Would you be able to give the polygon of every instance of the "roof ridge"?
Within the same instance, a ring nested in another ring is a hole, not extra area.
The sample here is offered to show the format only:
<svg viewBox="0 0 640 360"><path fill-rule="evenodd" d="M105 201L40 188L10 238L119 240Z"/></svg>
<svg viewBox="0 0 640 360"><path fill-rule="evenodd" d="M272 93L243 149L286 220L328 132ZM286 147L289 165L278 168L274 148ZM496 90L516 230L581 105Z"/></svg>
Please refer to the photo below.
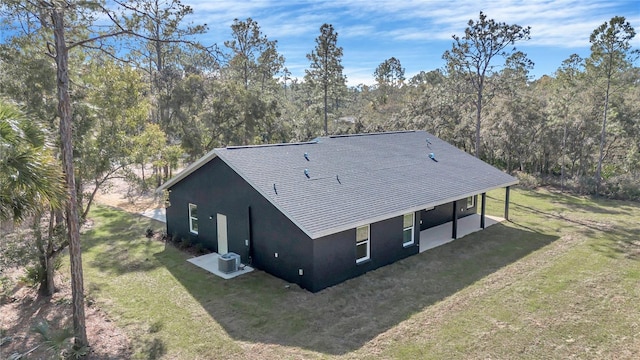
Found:
<svg viewBox="0 0 640 360"><path fill-rule="evenodd" d="M232 150L241 149L258 148L273 147L288 146L301 145L316 144L319 142L317 139L313 139L315 140L304 142L283 143L267 144L247 145L229 146L220 149Z"/></svg>
<svg viewBox="0 0 640 360"><path fill-rule="evenodd" d="M365 136L384 135L393 134L406 133L410 133L419 132L416 130L400 130L398 131L377 132L371 133L367 133L347 134L331 135L327 137L330 138L337 138L352 137Z"/></svg>

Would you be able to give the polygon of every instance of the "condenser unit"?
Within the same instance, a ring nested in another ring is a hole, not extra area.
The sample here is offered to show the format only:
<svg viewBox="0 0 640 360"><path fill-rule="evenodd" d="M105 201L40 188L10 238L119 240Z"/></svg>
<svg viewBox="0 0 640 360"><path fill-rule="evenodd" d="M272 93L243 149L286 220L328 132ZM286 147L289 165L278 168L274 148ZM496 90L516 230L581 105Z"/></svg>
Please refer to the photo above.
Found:
<svg viewBox="0 0 640 360"><path fill-rule="evenodd" d="M226 273L231 273L239 270L240 266L240 255L231 252L219 256L218 265L219 271Z"/></svg>

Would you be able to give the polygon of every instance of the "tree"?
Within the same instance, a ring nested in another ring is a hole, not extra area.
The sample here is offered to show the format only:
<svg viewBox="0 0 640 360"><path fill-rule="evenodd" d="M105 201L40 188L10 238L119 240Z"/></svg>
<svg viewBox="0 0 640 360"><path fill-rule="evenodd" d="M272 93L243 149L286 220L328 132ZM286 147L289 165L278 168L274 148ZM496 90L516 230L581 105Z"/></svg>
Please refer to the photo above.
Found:
<svg viewBox="0 0 640 360"><path fill-rule="evenodd" d="M584 60L576 54L572 54L569 58L563 61L561 66L556 72L556 80L555 95L551 104L553 117L554 122L559 122L562 126L561 157L561 191L564 191L565 183L565 163L567 155L567 140L570 132L569 126L570 118L574 112L572 108L576 102L578 94L580 81L584 74L582 68L584 64Z"/></svg>
<svg viewBox="0 0 640 360"><path fill-rule="evenodd" d="M82 84L82 90L76 89L74 99L76 103L74 138L74 160L76 167L78 198L82 220L86 219L96 194L108 180L123 177L126 169L131 164L132 138L137 135L148 117L150 107L145 94L148 90L148 85L144 82L140 71L128 65L119 65L107 57L99 58L94 54L91 64L87 65L87 74L75 81Z"/></svg>
<svg viewBox="0 0 640 360"><path fill-rule="evenodd" d="M342 47L337 46L337 39L338 33L334 31L333 25L324 23L320 28L320 35L315 39L316 45L315 49L307 55L307 59L311 62L310 68L305 70L305 80L314 86L320 88L323 96L324 134L328 135L328 106L329 96L334 95L337 99L340 93L346 88L346 77L342 74L343 68L341 62L343 51Z"/></svg>
<svg viewBox="0 0 640 360"><path fill-rule="evenodd" d="M65 208L71 270L72 301L74 334L74 346L79 349L88 346L84 312L84 290L79 228L80 224L78 197L73 152L74 148L73 139L73 105L70 93L70 69L69 64L70 52L83 47L103 52L117 58L118 52L113 49L109 40L121 36L134 36L152 41L157 41L170 43L184 41L180 39L167 39L155 37L157 32L150 35L138 32L143 19L153 18L146 8L120 0L109 2L110 9L100 2L72 1L32 1L4 0L4 6L0 9L9 21L4 22L5 26L14 26L13 32L25 31L32 35L43 39L46 46L42 51L55 62L58 117L62 165L68 197ZM96 23L97 19L110 21L111 28L106 30L104 23ZM170 20L165 20L174 25Z"/></svg>
<svg viewBox="0 0 640 360"><path fill-rule="evenodd" d="M48 204L59 207L64 201L64 190L61 173L53 156L51 147L46 138L46 132L43 126L33 119L28 118L14 105L0 99L0 221L9 219L20 221L40 210Z"/></svg>
<svg viewBox="0 0 640 360"><path fill-rule="evenodd" d="M121 4L125 9L130 10L129 22L135 39L139 42L132 52L132 60L142 63L140 68L148 72L151 87L149 93L153 107L152 116L152 121L160 125L164 133L168 135L167 141L180 140L183 134L181 124L172 116L173 112L169 104L173 91L184 75L181 61L189 48L196 53L204 52L208 56L211 50L190 39L194 36L206 32L207 24L198 25L190 24L185 25L186 18L193 13L193 8L184 4L179 0L132 0L127 3L121 0L115 2ZM160 171L164 168L164 178L168 177L170 168L164 167L154 171ZM211 64L208 58L204 63Z"/></svg>
<svg viewBox="0 0 640 360"><path fill-rule="evenodd" d="M379 86L400 87L405 80L404 73L405 75L405 70L402 66L399 60L394 57L392 57L379 64L374 73L374 77Z"/></svg>
<svg viewBox="0 0 640 360"><path fill-rule="evenodd" d="M33 225L37 257L40 265L36 269L44 271L40 275L40 292L45 295L51 295L55 289L53 277L54 269L54 258L67 244L59 244L57 233L54 228L54 210L62 208L65 198L63 177L58 164L53 155L53 148L49 142L46 127L36 120L27 117L15 106L0 99L0 220L10 219L19 222L23 220L29 215L33 216ZM48 234L45 240L40 230L40 216L47 208L51 209Z"/></svg>
<svg viewBox="0 0 640 360"><path fill-rule="evenodd" d="M277 52L277 41L269 40L261 31L257 22L249 18L245 21L235 20L231 26L232 32L232 40L225 41L225 46L231 51L229 63L225 70L230 75L230 79L242 88L229 87L228 89L237 93L231 98L237 103L240 110L241 122L239 131L243 132L241 139L242 144L257 143L270 140L273 134L275 121L279 114L279 105L275 97L282 87L277 82L276 77L282 70L285 58Z"/></svg>
<svg viewBox="0 0 640 360"><path fill-rule="evenodd" d="M513 163L517 163L519 171L535 172L545 166L545 132L548 127L544 125L546 119L542 102L533 92L533 86L528 83L528 72L531 67L531 63L522 52L514 52L505 62L505 68L499 73L493 75L501 85L500 93L496 95L491 111L486 114L485 119L486 127L482 130L483 142L486 146L485 157L493 163L506 163L506 170L511 172Z"/></svg>
<svg viewBox="0 0 640 360"><path fill-rule="evenodd" d="M524 28L518 25L510 25L489 19L481 10L478 21L469 20L464 37L453 35L454 42L451 50L446 51L443 55L443 59L447 62L447 66L450 70L462 73L472 86L475 93L476 121L475 144L475 156L480 158L480 133L482 109L487 100L484 95L488 86L487 80L495 71L491 61L498 56L508 58L516 49L507 50L507 47L521 40L528 40L530 36L530 27Z"/></svg>
<svg viewBox="0 0 640 360"><path fill-rule="evenodd" d="M268 40L267 36L262 33L257 22L251 18L247 18L244 22L234 18L234 22L231 26L233 40L225 41L224 45L231 51L229 63L229 68L234 77L242 84L245 90L249 90L251 84L255 86L261 91L264 90L267 80L272 80L282 69L284 62L284 57L277 52L277 42L273 40Z"/></svg>
<svg viewBox="0 0 640 360"><path fill-rule="evenodd" d="M382 116L386 121L391 113L397 112L399 107L402 105L400 99L400 91L405 79L405 70L398 59L391 57L378 65L373 75L377 83L377 87L376 92L378 93L376 110L384 116Z"/></svg>
<svg viewBox="0 0 640 360"><path fill-rule="evenodd" d="M591 49L591 55L587 60L588 68L594 69L605 82L604 97L602 115L602 124L600 138L599 153L595 178L596 187L595 192L597 197L602 178L601 174L606 140L606 134L607 118L609 110L611 86L615 79L616 75L621 73L630 66L631 62L629 57L636 52L630 50L631 46L630 42L635 36L635 30L623 17L617 16L612 18L609 22L605 22L593 31L590 37Z"/></svg>
<svg viewBox="0 0 640 360"><path fill-rule="evenodd" d="M471 104L468 88L468 83L456 73L450 73L445 76L439 69L426 73L422 72L410 79L408 92L410 99L401 111L402 116L395 120L406 119L409 123L393 129L404 129L409 128L424 129L466 151L470 151L473 146L470 142L473 136L470 107L465 105Z"/></svg>

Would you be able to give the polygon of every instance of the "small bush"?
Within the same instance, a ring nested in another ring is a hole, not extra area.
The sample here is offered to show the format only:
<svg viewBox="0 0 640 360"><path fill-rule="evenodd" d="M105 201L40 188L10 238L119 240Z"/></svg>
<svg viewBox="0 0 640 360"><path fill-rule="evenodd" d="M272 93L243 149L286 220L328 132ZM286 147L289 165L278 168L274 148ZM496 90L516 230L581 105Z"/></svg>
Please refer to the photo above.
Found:
<svg viewBox="0 0 640 360"><path fill-rule="evenodd" d="M193 244L192 240L189 238L182 238L180 241L179 247L183 249L186 249L192 246Z"/></svg>
<svg viewBox="0 0 640 360"><path fill-rule="evenodd" d="M25 274L21 277L21 281L22 281L28 286L33 287L37 286L45 279L46 275L44 267L40 263L36 263L38 264L27 266L25 269Z"/></svg>
<svg viewBox="0 0 640 360"><path fill-rule="evenodd" d="M46 272L44 267L38 262L33 265L25 266L25 274L19 279L29 286L33 287L37 286L45 280L46 276ZM62 265L62 258L59 256L55 256L53 263L54 271L58 271Z"/></svg>
<svg viewBox="0 0 640 360"><path fill-rule="evenodd" d="M637 180L628 175L622 175L618 176L612 176L602 183L601 193L610 198L622 200L640 200L640 181Z"/></svg>
<svg viewBox="0 0 640 360"><path fill-rule="evenodd" d="M197 254L203 254L207 251L206 250L202 243L197 243L194 247L194 252Z"/></svg>
<svg viewBox="0 0 640 360"><path fill-rule="evenodd" d="M11 295L10 293L12 289L13 284L10 278L6 276L0 276L0 305L5 303L5 302L9 297ZM0 337L2 337L1 334L2 334L0 331Z"/></svg>
<svg viewBox="0 0 640 360"><path fill-rule="evenodd" d="M520 172L516 172L516 177L518 178L519 182L519 186L525 188L530 189L534 189L538 187L539 183L538 179L534 176L530 174L523 172L518 171Z"/></svg>
<svg viewBox="0 0 640 360"><path fill-rule="evenodd" d="M170 242L173 244L177 246L178 244L179 246L180 240L179 235L175 234L171 237Z"/></svg>
<svg viewBox="0 0 640 360"><path fill-rule="evenodd" d="M48 350L52 351L59 354L69 343L68 341L73 337L73 332L71 328L64 328L60 330L52 329L49 324L46 320L41 320L31 328L31 331L41 335L43 344L46 346Z"/></svg>
<svg viewBox="0 0 640 360"><path fill-rule="evenodd" d="M147 238L152 238L154 235L154 230L150 228L147 228L145 234Z"/></svg>

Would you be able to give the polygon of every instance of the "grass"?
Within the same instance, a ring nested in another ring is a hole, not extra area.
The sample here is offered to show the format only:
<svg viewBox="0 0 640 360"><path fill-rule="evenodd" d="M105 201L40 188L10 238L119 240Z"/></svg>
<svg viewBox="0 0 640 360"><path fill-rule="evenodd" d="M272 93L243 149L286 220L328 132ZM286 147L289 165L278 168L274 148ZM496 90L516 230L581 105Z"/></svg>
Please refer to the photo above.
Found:
<svg viewBox="0 0 640 360"><path fill-rule="evenodd" d="M592 199L544 191L512 190L510 222L499 224L451 243L379 269L313 295L258 270L227 282L186 262L189 255L144 237L145 228L162 229L162 224L106 207L96 207L90 214L96 225L83 238L85 285L89 297L129 334L136 358L196 359L247 358L286 359L315 358L387 358L391 359L440 358L638 358L640 352L640 204ZM489 193L488 214L502 215L504 192Z"/></svg>

